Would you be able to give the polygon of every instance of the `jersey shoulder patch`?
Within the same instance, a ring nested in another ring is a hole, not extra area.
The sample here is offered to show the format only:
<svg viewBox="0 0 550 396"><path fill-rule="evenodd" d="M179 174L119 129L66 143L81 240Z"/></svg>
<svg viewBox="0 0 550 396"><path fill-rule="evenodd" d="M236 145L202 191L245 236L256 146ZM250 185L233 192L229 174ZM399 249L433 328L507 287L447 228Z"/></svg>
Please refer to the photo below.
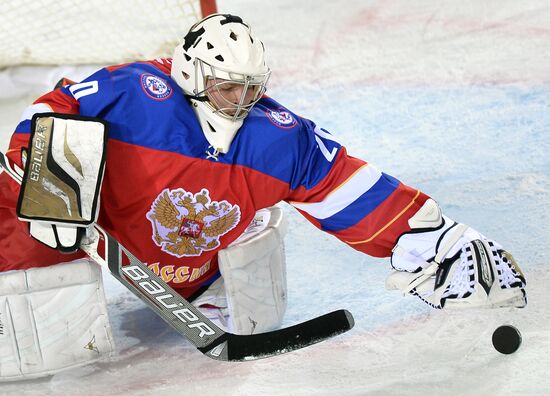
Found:
<svg viewBox="0 0 550 396"><path fill-rule="evenodd" d="M140 75L140 80L141 86L146 95L150 98L156 100L164 100L169 99L173 92L173 89L170 83L165 79L150 73L145 72Z"/></svg>
<svg viewBox="0 0 550 396"><path fill-rule="evenodd" d="M298 124L295 116L284 108L280 108L278 109L266 109L265 113L269 121L276 126L283 129L289 129L294 127Z"/></svg>
<svg viewBox="0 0 550 396"><path fill-rule="evenodd" d="M280 129L292 129L298 125L298 117L290 111L271 98L264 96L254 108L260 112L256 112L256 115L261 115L268 119L271 124Z"/></svg>

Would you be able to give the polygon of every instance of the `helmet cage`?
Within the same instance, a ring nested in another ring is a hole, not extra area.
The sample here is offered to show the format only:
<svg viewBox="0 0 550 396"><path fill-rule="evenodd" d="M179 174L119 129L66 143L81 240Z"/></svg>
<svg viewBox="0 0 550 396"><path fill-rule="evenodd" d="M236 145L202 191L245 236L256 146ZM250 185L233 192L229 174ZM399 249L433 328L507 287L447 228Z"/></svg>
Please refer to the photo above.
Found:
<svg viewBox="0 0 550 396"><path fill-rule="evenodd" d="M195 81L194 98L204 102L217 114L224 118L234 121L244 119L248 114L251 109L265 93L267 85L271 72L269 69L266 73L258 74L245 74L228 71L210 64L196 57L195 66ZM227 92L236 88L242 88L238 101L228 96Z"/></svg>

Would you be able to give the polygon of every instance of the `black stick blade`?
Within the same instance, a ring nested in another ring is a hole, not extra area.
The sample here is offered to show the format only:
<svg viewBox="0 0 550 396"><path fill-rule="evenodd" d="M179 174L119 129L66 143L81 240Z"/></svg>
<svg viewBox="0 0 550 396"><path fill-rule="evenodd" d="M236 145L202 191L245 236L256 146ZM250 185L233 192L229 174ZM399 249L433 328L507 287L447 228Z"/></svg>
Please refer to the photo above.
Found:
<svg viewBox="0 0 550 396"><path fill-rule="evenodd" d="M354 326L354 320L352 314L346 310L337 310L296 325L265 333L249 335L237 335L229 333L214 346L210 345L199 349L209 357L217 360L230 361L244 361L261 359L289 352L312 345L348 331Z"/></svg>

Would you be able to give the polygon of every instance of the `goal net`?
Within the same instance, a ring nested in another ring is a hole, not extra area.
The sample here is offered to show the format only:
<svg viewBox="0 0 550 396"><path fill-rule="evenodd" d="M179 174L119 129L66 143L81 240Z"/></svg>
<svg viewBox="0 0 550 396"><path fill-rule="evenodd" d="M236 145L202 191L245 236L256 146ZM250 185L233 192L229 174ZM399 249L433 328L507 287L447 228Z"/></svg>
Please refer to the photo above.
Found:
<svg viewBox="0 0 550 396"><path fill-rule="evenodd" d="M142 59L171 56L173 50L188 29L194 22L216 10L215 0L39 0L1 0L0 5L0 69L17 65L106 64L127 62Z"/></svg>

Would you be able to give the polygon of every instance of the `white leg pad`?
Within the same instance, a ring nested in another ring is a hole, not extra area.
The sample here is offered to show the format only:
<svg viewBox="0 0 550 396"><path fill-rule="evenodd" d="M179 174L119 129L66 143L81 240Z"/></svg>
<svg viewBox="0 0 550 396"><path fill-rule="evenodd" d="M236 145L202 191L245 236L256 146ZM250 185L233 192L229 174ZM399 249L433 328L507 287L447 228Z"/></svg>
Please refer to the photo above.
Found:
<svg viewBox="0 0 550 396"><path fill-rule="evenodd" d="M112 355L114 351L114 344L107 312L100 267L87 259L80 259L72 262L46 267L0 273L0 381L9 381L40 377L53 374L66 369L87 364Z"/></svg>
<svg viewBox="0 0 550 396"><path fill-rule="evenodd" d="M284 218L282 209L278 207L272 207L258 212L255 219L247 231L243 234L244 238L240 238L233 244L219 252L219 265L223 280L218 280L194 303L195 305L210 304L222 308L216 312L211 311L211 318L218 317L217 324L221 324L225 329L236 334L255 334L272 330L280 326L286 309L287 299L286 265L283 239L286 232L286 222Z"/></svg>
<svg viewBox="0 0 550 396"><path fill-rule="evenodd" d="M207 290L191 303L196 307L209 319L216 325L225 331L228 331L234 333L234 327L231 322L224 282L224 278L220 277L209 286Z"/></svg>

